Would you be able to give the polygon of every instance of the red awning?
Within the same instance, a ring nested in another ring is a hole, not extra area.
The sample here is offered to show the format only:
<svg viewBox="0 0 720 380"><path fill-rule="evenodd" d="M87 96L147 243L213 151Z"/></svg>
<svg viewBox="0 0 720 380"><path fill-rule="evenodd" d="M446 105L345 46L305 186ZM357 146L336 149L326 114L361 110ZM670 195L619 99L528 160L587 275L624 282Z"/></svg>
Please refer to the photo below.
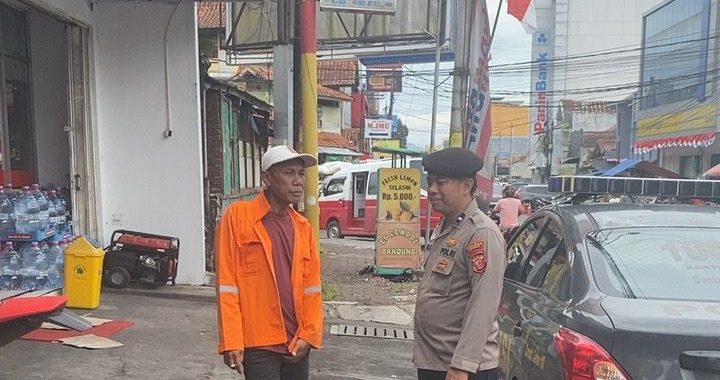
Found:
<svg viewBox="0 0 720 380"><path fill-rule="evenodd" d="M715 132L708 133L659 139L636 142L633 146L633 150L637 153L646 153L653 150L671 147L707 147L711 145L715 142L716 134Z"/></svg>

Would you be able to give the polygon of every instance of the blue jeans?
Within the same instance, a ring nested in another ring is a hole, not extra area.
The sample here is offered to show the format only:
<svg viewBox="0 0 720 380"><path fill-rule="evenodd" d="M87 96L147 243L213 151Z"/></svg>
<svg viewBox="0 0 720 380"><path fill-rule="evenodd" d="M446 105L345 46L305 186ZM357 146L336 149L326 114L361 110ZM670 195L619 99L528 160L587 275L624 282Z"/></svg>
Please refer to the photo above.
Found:
<svg viewBox="0 0 720 380"><path fill-rule="evenodd" d="M244 372L246 380L308 380L309 376L309 353L297 363L288 363L283 360L284 356L274 352L260 349L250 349L245 351L243 362Z"/></svg>

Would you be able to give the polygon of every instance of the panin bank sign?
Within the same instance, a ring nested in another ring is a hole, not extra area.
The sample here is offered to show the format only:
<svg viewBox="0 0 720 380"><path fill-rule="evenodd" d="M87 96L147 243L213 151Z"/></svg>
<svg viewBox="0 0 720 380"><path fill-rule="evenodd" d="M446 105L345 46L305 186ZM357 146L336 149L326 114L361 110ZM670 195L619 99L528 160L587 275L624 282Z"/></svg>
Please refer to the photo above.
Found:
<svg viewBox="0 0 720 380"><path fill-rule="evenodd" d="M537 143L540 134L544 133L549 117L549 112L548 108L550 103L548 96L548 92L550 92L551 76L549 69L549 64L551 59L551 52L552 46L550 42L550 34L544 31L537 31L533 37L533 61L531 73L532 81L530 122L532 129L530 136L531 148L538 148ZM543 166L543 158L537 149L531 149L531 165L538 166Z"/></svg>

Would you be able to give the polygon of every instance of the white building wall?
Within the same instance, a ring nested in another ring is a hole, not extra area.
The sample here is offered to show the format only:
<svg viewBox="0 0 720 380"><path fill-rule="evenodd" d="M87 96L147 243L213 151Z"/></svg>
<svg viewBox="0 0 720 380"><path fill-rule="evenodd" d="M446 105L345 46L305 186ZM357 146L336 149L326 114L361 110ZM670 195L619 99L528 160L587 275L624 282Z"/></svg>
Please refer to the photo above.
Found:
<svg viewBox="0 0 720 380"><path fill-rule="evenodd" d="M107 242L113 230L123 228L180 237L181 244L178 283L199 284L204 282L204 235L198 63L194 2L181 2L169 26L168 39L170 126L173 131L172 137L166 138L165 85L163 35L176 5L163 2L104 2L94 3L94 58L97 122L99 146L104 237Z"/></svg>

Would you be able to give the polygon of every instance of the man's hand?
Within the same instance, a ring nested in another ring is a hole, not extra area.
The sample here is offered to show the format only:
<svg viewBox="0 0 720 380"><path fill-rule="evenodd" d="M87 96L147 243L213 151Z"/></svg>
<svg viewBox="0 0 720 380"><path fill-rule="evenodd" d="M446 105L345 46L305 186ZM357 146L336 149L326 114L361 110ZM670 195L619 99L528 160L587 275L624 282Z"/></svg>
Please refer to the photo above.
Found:
<svg viewBox="0 0 720 380"><path fill-rule="evenodd" d="M286 361L288 363L296 363L302 360L308 353L311 347L308 343L301 339L298 339L293 351L290 354Z"/></svg>
<svg viewBox="0 0 720 380"><path fill-rule="evenodd" d="M469 376L469 373L465 371L453 368L450 368L448 371L445 379L448 380L468 380Z"/></svg>
<svg viewBox="0 0 720 380"><path fill-rule="evenodd" d="M233 351L229 351L223 352L224 363L231 369L236 371L240 374L244 374L243 362L244 354L243 350L235 350Z"/></svg>

